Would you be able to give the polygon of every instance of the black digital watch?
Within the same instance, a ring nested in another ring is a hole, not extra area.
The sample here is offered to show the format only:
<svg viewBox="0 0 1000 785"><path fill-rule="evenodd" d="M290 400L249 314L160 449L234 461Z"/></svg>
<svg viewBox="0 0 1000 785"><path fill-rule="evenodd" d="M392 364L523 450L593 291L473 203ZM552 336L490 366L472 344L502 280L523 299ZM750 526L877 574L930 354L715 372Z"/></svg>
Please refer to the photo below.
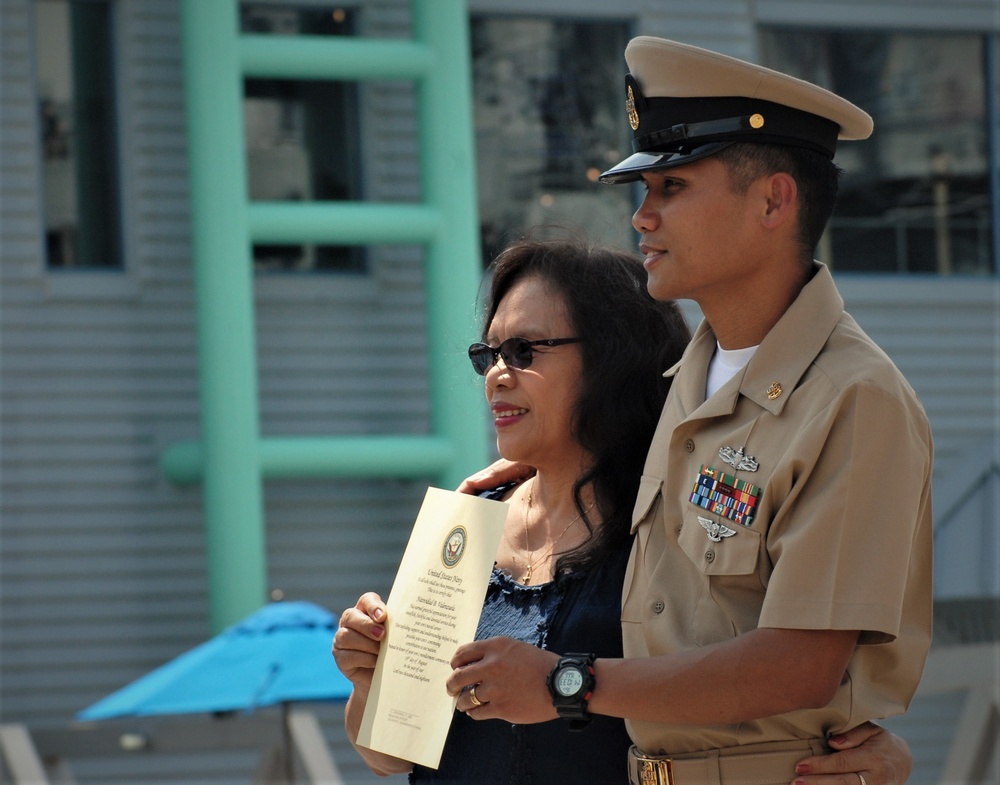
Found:
<svg viewBox="0 0 1000 785"><path fill-rule="evenodd" d="M591 717L587 710L588 703L596 685L595 672L593 666L597 656L592 654L571 653L561 657L546 679L546 683L553 700L553 704L559 716L570 721L570 730L580 731L590 722Z"/></svg>

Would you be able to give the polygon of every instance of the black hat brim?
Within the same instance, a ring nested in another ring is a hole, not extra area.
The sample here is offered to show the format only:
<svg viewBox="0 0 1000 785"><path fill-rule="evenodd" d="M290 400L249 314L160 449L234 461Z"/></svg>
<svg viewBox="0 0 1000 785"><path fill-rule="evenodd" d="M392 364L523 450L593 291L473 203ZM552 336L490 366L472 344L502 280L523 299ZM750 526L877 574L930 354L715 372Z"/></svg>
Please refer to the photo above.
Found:
<svg viewBox="0 0 1000 785"><path fill-rule="evenodd" d="M723 141L703 144L686 150L667 152L636 152L599 176L600 182L607 184L622 184L640 180L643 173L664 170L688 164L712 156L733 143L732 141Z"/></svg>

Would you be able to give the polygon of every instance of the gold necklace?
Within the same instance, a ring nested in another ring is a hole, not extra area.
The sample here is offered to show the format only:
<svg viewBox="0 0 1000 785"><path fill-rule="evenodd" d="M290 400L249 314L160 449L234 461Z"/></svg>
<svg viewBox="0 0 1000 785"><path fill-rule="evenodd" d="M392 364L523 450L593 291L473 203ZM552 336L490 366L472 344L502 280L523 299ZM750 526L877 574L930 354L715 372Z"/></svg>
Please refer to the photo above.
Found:
<svg viewBox="0 0 1000 785"><path fill-rule="evenodd" d="M526 561L526 572L522 579L522 585L529 585L533 572L533 568L549 557L555 547L572 526L582 518L584 514L593 509L593 504L584 512L572 519L538 559L534 559L534 550L530 548L530 544L528 528L528 521L533 499L534 476L531 481L528 492L523 519L525 536L525 547L528 551L529 555Z"/></svg>

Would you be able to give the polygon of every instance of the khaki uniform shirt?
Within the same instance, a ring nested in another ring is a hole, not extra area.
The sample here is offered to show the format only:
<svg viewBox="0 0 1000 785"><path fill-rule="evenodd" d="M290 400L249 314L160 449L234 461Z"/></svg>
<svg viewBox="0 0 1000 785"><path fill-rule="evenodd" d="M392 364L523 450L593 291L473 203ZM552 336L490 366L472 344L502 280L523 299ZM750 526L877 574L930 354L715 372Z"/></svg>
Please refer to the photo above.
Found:
<svg viewBox="0 0 1000 785"><path fill-rule="evenodd" d="M830 706L728 726L698 727L629 721L629 731L638 748L648 754L681 753L760 742L820 737L905 710L918 683L930 643L932 611L931 436L925 413L903 376L847 313L828 270L819 264L815 275L761 344L747 366L705 401L706 373L717 339L703 322L680 362L668 373L675 378L648 455L633 516L636 537L624 586L622 622L625 657L645 657L676 652L727 640L758 627L862 631L846 677Z"/></svg>

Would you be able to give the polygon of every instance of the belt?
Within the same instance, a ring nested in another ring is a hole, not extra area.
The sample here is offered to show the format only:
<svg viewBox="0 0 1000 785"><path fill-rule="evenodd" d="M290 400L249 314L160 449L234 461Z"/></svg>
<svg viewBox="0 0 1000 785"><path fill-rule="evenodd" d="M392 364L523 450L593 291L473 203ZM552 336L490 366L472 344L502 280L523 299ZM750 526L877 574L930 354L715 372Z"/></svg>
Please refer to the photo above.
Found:
<svg viewBox="0 0 1000 785"><path fill-rule="evenodd" d="M629 773L631 785L786 785L795 778L794 766L803 757L830 752L823 739L805 739L782 742L756 744L668 756L646 756L634 746L629 751Z"/></svg>

